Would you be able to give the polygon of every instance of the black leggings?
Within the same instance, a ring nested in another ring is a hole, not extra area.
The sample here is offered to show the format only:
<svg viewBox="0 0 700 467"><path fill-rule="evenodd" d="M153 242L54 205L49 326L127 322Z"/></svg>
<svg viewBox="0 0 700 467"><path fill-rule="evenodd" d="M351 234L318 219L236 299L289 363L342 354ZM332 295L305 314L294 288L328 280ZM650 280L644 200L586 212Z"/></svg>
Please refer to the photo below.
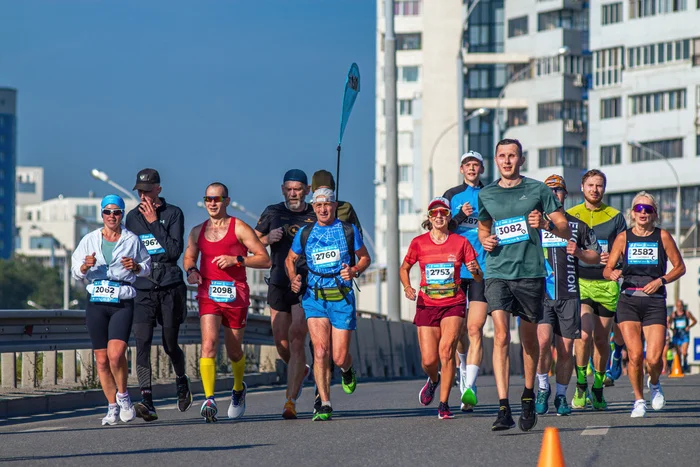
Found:
<svg viewBox="0 0 700 467"><path fill-rule="evenodd" d="M150 390L152 385L151 350L154 330L158 323L162 325L162 341L164 349L171 361L176 374L179 378L185 374L185 356L178 344L179 327L186 317L186 287L183 283L165 289L144 291L138 289L135 304L134 322L133 327L137 350L137 373L140 389L145 390Z"/></svg>
<svg viewBox="0 0 700 467"><path fill-rule="evenodd" d="M90 302L90 296L88 293L88 302L86 308L86 323L88 331L92 344L93 350L107 349L109 340L119 340L128 342L132 327L134 307L134 299L122 300L118 303L112 303Z"/></svg>

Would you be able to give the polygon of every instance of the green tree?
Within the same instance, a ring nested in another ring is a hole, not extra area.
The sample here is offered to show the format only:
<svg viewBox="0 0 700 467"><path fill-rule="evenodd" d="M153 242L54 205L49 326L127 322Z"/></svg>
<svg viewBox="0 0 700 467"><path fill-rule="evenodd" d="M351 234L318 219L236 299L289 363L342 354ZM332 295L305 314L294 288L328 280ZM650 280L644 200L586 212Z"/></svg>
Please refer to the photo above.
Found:
<svg viewBox="0 0 700 467"><path fill-rule="evenodd" d="M23 309L30 308L26 301L31 300L48 309L63 308L63 282L57 268L51 268L45 267L39 262L34 259L22 256L16 256L9 260L0 260L0 309ZM84 293L80 294L73 290L71 294L84 302Z"/></svg>

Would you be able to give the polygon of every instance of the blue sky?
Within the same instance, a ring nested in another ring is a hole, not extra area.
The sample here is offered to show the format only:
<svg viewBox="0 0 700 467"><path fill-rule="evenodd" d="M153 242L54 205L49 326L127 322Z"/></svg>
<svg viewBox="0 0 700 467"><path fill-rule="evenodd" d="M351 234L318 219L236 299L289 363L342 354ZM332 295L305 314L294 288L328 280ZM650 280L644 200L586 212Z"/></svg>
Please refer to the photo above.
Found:
<svg viewBox="0 0 700 467"><path fill-rule="evenodd" d="M335 172L337 142L345 76L352 61L357 62L362 75L361 90L344 136L339 197L354 203L364 225L373 226L374 172L375 2L338 0L190 1L0 0L0 85L18 88L18 165L42 165L45 169L45 197L86 195L92 189L99 197L114 190L108 185L90 178L89 171L96 166L125 188L132 188L137 170L152 166L161 172L164 197L184 210L188 228L204 219L204 212L195 206L208 183L219 180L229 186L232 198L258 214L266 205L281 201L280 185L283 174L289 168L303 168L309 176L321 167Z"/></svg>

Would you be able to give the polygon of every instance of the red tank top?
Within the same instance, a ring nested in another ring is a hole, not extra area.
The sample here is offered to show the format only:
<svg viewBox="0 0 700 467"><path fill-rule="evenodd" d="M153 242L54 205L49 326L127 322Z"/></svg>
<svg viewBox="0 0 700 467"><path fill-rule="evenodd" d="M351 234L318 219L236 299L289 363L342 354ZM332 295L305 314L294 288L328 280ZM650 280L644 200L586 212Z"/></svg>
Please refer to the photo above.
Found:
<svg viewBox="0 0 700 467"><path fill-rule="evenodd" d="M202 277L202 283L198 288L198 298L209 298L209 288L211 281L223 281L227 282L234 281L236 289L236 299L232 302L219 303L223 306L247 308L250 304L248 287L245 267L232 266L221 270L212 260L219 255L238 256L247 256L248 250L237 238L235 231L236 217L231 217L226 235L221 240L214 242L208 241L205 236L208 220L203 224L198 237L198 247L200 251L200 273Z"/></svg>

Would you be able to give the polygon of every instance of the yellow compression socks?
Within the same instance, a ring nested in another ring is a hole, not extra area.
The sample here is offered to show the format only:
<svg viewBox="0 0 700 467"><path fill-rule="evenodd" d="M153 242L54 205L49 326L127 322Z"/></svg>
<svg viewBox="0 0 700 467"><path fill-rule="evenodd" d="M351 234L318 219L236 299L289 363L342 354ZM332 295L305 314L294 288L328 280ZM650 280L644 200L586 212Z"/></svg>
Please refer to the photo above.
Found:
<svg viewBox="0 0 700 467"><path fill-rule="evenodd" d="M246 359L244 355L238 362L231 361L234 383L233 390L238 391L242 391L244 387L243 386L244 375L245 369Z"/></svg>
<svg viewBox="0 0 700 467"><path fill-rule="evenodd" d="M203 387L206 398L213 397L214 393L216 376L215 359L213 358L200 358L200 373Z"/></svg>

